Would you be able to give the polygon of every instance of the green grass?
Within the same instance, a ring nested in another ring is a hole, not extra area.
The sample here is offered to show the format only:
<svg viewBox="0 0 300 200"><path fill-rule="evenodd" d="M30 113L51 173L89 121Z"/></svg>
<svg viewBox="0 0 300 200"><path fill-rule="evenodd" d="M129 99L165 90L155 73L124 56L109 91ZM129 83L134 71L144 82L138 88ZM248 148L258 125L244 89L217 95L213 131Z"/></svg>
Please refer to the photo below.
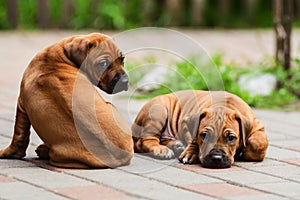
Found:
<svg viewBox="0 0 300 200"><path fill-rule="evenodd" d="M247 66L240 66L236 64L224 64L222 55L214 55L210 63L202 63L196 56L181 62L172 63L173 68L173 72L168 74L167 80L158 89L146 94L139 94L134 97L138 99L152 98L155 96L168 93L175 91L188 89L205 90L224 90L235 94L239 96L251 106L257 108L280 109L296 109L295 105L294 107L289 106L300 100L295 96L295 93L300 92L300 59L295 59L293 62L293 66L290 71L285 71L280 67L276 65L273 61L269 59L268 62L254 63L250 64ZM252 96L246 91L242 90L238 84L238 81L241 76L247 74L254 74L252 75L270 73L276 76L277 79L280 86L269 95L267 96ZM139 69L142 64L140 63L127 63L126 69L129 73L130 81L134 88L140 78L147 73L147 69ZM155 59L152 59L151 63L155 63ZM144 63L150 63L147 59Z"/></svg>

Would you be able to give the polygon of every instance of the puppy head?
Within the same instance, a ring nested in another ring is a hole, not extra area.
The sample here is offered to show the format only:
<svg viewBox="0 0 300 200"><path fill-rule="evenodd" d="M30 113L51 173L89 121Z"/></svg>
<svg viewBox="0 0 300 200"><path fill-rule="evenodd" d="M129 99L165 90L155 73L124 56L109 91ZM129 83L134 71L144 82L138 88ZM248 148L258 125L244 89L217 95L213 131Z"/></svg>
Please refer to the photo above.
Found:
<svg viewBox="0 0 300 200"><path fill-rule="evenodd" d="M236 111L223 107L217 107L213 108L206 109L200 114L193 116L194 122L198 120L198 124L194 123L189 129L195 132L193 142L199 144L199 159L203 167L212 168L229 168L233 163L235 154L240 145L244 143L244 134L241 122L241 118L240 114Z"/></svg>
<svg viewBox="0 0 300 200"><path fill-rule="evenodd" d="M113 94L128 89L128 77L124 70L124 56L120 50L112 40L112 39L105 35L101 34L94 33L86 36L76 36L67 41L64 48L65 53L69 60L73 62L82 72L84 72L92 83L104 91L109 94Z"/></svg>

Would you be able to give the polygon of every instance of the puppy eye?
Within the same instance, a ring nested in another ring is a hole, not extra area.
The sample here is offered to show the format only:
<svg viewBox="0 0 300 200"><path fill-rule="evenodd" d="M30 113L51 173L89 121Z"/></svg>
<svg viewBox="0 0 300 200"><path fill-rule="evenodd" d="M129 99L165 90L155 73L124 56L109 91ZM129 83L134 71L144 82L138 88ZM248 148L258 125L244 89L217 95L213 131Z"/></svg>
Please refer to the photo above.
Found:
<svg viewBox="0 0 300 200"><path fill-rule="evenodd" d="M231 134L227 136L227 141L230 143L235 142L237 138L235 137L237 136Z"/></svg>
<svg viewBox="0 0 300 200"><path fill-rule="evenodd" d="M124 64L125 58L126 57L122 57L120 58L121 64Z"/></svg>
<svg viewBox="0 0 300 200"><path fill-rule="evenodd" d="M204 132L200 134L200 138L204 141L206 139L208 134L206 133L208 132Z"/></svg>
<svg viewBox="0 0 300 200"><path fill-rule="evenodd" d="M110 64L110 62L106 59L107 60L103 60L98 63L97 62L97 67L103 68L107 68Z"/></svg>

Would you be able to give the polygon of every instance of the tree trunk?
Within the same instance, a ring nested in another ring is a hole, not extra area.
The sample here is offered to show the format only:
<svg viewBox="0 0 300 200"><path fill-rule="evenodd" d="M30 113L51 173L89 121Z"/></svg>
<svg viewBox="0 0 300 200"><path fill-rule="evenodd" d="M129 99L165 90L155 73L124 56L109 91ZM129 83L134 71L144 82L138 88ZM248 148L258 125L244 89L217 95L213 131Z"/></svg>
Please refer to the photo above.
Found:
<svg viewBox="0 0 300 200"><path fill-rule="evenodd" d="M206 1L207 0L192 0L191 6L190 11L191 9L191 25L197 26L205 24L204 23L204 12Z"/></svg>
<svg viewBox="0 0 300 200"><path fill-rule="evenodd" d="M252 26L253 26L255 12L257 9L259 5L259 1L257 0L245 0L244 4L245 8L244 6L246 17L246 19L247 25Z"/></svg>
<svg viewBox="0 0 300 200"><path fill-rule="evenodd" d="M38 24L41 28L46 29L44 28L49 28L49 15L48 0L39 0L38 3Z"/></svg>
<svg viewBox="0 0 300 200"><path fill-rule="evenodd" d="M219 20L222 26L224 27L228 27L230 26L229 21L230 12L232 4L232 0L219 0L218 3L219 14L218 17L219 15Z"/></svg>
<svg viewBox="0 0 300 200"><path fill-rule="evenodd" d="M167 0L165 3L165 11L169 19L167 23L167 25L172 26L176 26L180 25L181 21L179 21L183 18L182 11L183 5L181 0Z"/></svg>
<svg viewBox="0 0 300 200"><path fill-rule="evenodd" d="M274 25L276 36L276 62L281 65L282 65L285 70L291 69L290 68L290 41L291 33L293 6L293 0L273 0L274 12Z"/></svg>
<svg viewBox="0 0 300 200"><path fill-rule="evenodd" d="M62 26L65 28L70 28L71 26L71 22L73 17L74 11L74 9L73 0L64 0L63 3L63 7L62 9L64 14L62 16ZM93 9L96 10L96 7Z"/></svg>
<svg viewBox="0 0 300 200"><path fill-rule="evenodd" d="M18 4L17 0L6 0L7 8L7 15L8 21L10 25L13 29L16 29L18 25Z"/></svg>

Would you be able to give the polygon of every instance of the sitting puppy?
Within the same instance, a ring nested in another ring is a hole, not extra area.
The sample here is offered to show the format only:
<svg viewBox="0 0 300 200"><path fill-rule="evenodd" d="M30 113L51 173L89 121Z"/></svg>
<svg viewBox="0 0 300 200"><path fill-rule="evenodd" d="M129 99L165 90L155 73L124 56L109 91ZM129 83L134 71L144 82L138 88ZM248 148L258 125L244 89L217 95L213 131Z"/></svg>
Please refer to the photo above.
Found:
<svg viewBox="0 0 300 200"><path fill-rule="evenodd" d="M240 98L232 94L225 92L219 92L197 91L187 90L165 95L159 96L151 100L142 108L135 121L132 128L135 152L144 153L148 153L155 158L164 159L170 159L176 156L183 163L188 164L201 163L203 167L212 168L228 168L233 164L234 158L249 161L261 161L264 159L268 145L267 137L264 131L264 126L257 120L249 106Z"/></svg>
<svg viewBox="0 0 300 200"><path fill-rule="evenodd" d="M49 158L52 165L60 167L75 168L112 168L128 164L133 156L133 145L130 127L113 105L105 101L98 93L94 85L109 94L115 93L128 89L128 77L124 70L124 56L112 40L106 35L95 33L93 34L69 37L43 50L35 56L24 73L17 105L17 111L13 137L10 146L0 151L0 158L14 158L19 159L24 157L29 143L30 127L32 126L44 143L35 150L41 158Z"/></svg>

